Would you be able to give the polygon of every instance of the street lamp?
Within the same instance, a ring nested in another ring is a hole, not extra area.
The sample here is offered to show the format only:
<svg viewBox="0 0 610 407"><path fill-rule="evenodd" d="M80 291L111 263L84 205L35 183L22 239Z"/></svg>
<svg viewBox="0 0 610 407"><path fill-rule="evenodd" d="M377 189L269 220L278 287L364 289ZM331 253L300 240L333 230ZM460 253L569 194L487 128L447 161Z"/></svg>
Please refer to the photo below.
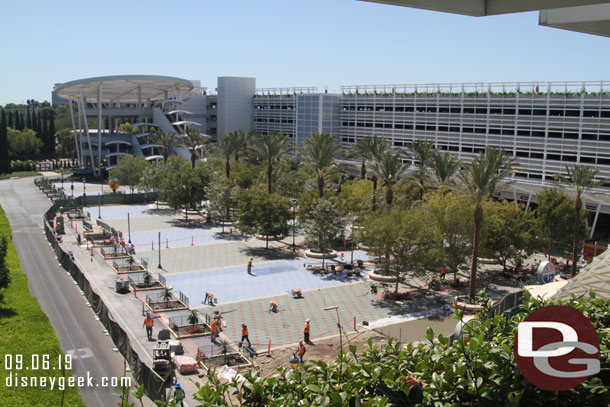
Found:
<svg viewBox="0 0 610 407"><path fill-rule="evenodd" d="M86 180L83 176L82 180L83 184L83 206L86 207L86 187L85 182Z"/></svg>
<svg viewBox="0 0 610 407"><path fill-rule="evenodd" d="M339 330L340 344L340 367L339 369L340 383L342 383L342 367L343 353L342 332L338 311L339 306L331 306L323 308L326 311L336 310L337 322L337 326Z"/></svg>
<svg viewBox="0 0 610 407"><path fill-rule="evenodd" d="M61 176L61 186L63 192L64 186L64 174L62 171Z"/></svg>
<svg viewBox="0 0 610 407"><path fill-rule="evenodd" d="M295 369L297 368L299 364L299 360L296 356L296 353L293 353L292 357L289 360L289 362L292 368Z"/></svg>
<svg viewBox="0 0 610 407"><path fill-rule="evenodd" d="M132 241L131 243L130 227L130 215L128 211L128 241L131 245Z"/></svg>
<svg viewBox="0 0 610 407"><path fill-rule="evenodd" d="M74 199L74 180L75 179L71 178L71 189L72 199Z"/></svg>
<svg viewBox="0 0 610 407"><path fill-rule="evenodd" d="M295 237L296 216L295 209L297 201L296 198L292 198L292 216L293 214L292 231L292 247L293 253L296 252Z"/></svg>

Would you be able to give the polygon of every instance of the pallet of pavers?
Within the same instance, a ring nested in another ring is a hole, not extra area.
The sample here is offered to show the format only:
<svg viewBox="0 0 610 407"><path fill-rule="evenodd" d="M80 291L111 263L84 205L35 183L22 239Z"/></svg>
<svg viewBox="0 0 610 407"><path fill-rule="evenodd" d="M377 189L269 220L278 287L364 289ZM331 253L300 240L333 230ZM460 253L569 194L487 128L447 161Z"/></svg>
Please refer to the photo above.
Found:
<svg viewBox="0 0 610 407"><path fill-rule="evenodd" d="M192 373L197 372L197 361L193 358L189 356L179 355L173 355L173 361L176 368L181 374Z"/></svg>

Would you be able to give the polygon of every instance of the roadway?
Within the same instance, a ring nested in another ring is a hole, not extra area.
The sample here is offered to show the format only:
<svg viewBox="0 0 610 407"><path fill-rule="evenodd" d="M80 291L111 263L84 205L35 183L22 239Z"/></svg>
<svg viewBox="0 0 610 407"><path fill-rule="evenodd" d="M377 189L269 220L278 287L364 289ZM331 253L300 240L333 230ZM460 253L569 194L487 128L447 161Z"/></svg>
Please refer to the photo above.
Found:
<svg viewBox="0 0 610 407"><path fill-rule="evenodd" d="M87 372L99 383L101 377L123 377L123 357L114 350L115 346L96 317L79 288L71 277L59 264L43 232L43 214L51 206L51 202L45 197L33 183L33 178L0 181L0 203L7 215L13 231L13 243L17 250L23 270L27 276L31 294L37 298L43 311L48 317L59 339L63 352L73 354L73 375L87 377ZM83 388L80 391L84 401L90 406L101 407L116 405L119 400L113 394L118 392L117 388L105 387ZM125 376L132 376L129 371Z"/></svg>

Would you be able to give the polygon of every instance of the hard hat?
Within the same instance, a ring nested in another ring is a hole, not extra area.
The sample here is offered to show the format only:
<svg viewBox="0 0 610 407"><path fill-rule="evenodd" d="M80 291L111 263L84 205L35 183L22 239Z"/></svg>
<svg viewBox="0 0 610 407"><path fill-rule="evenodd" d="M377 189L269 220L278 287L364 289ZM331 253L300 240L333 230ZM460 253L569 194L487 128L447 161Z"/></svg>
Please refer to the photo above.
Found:
<svg viewBox="0 0 610 407"><path fill-rule="evenodd" d="M306 322L310 322L310 319L306 319Z"/></svg>
<svg viewBox="0 0 610 407"><path fill-rule="evenodd" d="M175 388L180 388L181 387L180 383L176 383Z"/></svg>

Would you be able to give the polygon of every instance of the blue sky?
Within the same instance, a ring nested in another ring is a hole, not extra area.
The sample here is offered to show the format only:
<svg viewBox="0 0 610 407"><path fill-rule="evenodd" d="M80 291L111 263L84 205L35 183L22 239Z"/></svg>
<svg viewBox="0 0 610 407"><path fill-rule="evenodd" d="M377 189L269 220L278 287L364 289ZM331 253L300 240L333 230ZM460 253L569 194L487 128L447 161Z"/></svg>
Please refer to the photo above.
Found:
<svg viewBox="0 0 610 407"><path fill-rule="evenodd" d="M320 90L339 91L341 85L392 84L503 81L591 80L610 79L606 69L610 64L610 39L538 26L538 12L478 18L349 0L211 0L189 1L124 0L88 1L2 1L3 21L1 25L0 104L24 101L28 99L49 100L53 84L89 77L124 74L153 74L200 80L203 86L215 89L217 76L248 76L257 78L257 87L317 86Z"/></svg>

